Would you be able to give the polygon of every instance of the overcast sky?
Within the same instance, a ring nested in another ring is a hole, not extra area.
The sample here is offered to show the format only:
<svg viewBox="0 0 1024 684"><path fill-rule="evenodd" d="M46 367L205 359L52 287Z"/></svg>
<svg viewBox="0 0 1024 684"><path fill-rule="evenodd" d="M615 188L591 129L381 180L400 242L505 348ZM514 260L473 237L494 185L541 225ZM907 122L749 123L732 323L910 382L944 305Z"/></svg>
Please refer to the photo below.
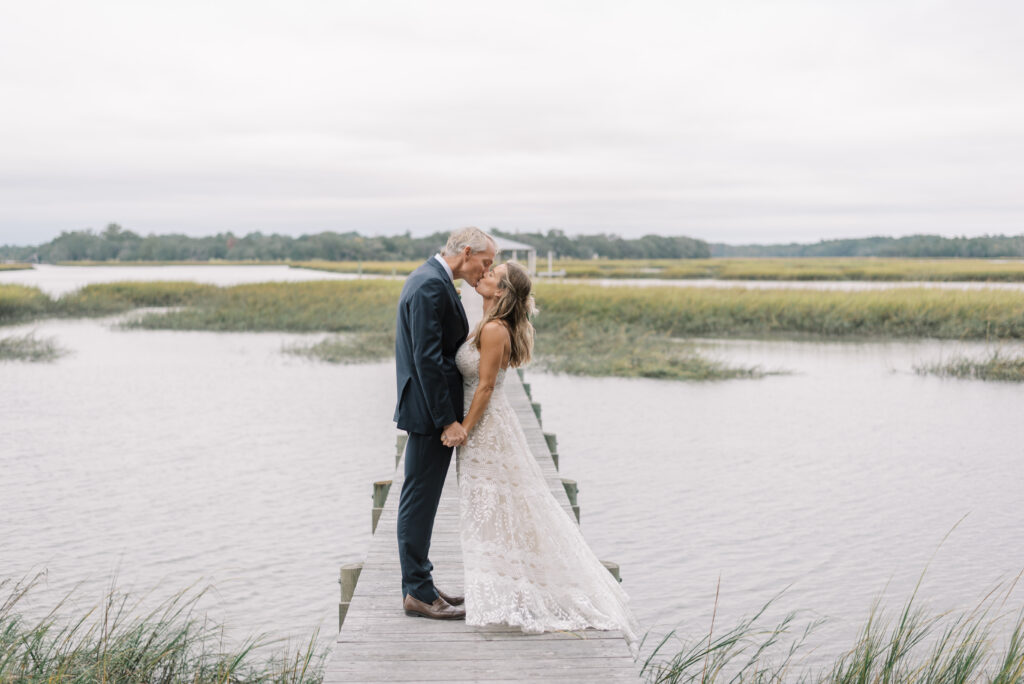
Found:
<svg viewBox="0 0 1024 684"><path fill-rule="evenodd" d="M365 234L424 233L467 225L515 230L679 234L732 243L798 241L874 235L1024 233L1024 2L871 0L608 2L413 2L103 1L0 0L0 243L43 243L61 232L117 222L139 233L302 232L357 230Z"/></svg>

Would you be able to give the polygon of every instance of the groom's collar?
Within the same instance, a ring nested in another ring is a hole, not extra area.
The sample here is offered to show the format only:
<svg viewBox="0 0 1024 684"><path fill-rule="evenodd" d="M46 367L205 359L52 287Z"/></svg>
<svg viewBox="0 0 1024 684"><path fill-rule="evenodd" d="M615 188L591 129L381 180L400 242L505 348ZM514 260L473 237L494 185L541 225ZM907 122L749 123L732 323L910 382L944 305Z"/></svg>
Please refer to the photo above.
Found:
<svg viewBox="0 0 1024 684"><path fill-rule="evenodd" d="M435 254L434 257L443 267L445 271L448 275L450 280L454 283L454 277L453 272L451 268L444 258L439 254Z"/></svg>

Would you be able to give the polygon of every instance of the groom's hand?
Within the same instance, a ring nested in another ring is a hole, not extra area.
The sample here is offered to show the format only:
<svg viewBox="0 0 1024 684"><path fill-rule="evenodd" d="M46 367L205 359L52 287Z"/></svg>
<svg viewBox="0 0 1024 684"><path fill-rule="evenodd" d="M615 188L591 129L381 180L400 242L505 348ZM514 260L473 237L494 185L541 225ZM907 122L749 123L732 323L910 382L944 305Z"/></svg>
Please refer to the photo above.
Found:
<svg viewBox="0 0 1024 684"><path fill-rule="evenodd" d="M441 440L444 445L450 447L455 447L463 445L467 438L467 432L459 422L453 422L445 427L441 437Z"/></svg>

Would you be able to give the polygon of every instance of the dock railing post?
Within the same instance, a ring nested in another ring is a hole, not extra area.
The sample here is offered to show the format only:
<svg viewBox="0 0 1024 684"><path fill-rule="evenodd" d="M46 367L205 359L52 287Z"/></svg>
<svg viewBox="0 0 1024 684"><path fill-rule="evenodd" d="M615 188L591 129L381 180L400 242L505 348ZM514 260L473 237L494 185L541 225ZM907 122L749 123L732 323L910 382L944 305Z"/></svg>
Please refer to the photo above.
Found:
<svg viewBox="0 0 1024 684"><path fill-rule="evenodd" d="M392 484L392 480L381 480L373 483L373 504L371 520L371 531L375 532L377 526L387 498L390 488Z"/></svg>
<svg viewBox="0 0 1024 684"><path fill-rule="evenodd" d="M395 467L397 468L400 462L405 449L406 444L408 440L408 434L400 434L396 436L396 446Z"/></svg>
<svg viewBox="0 0 1024 684"><path fill-rule="evenodd" d="M545 439L550 453L556 469L557 471L559 468L559 461L557 439L556 435L553 433L543 433Z"/></svg>
<svg viewBox="0 0 1024 684"><path fill-rule="evenodd" d="M578 504L578 485L576 481L568 478L562 478L561 481L574 513L578 524L580 521L580 508Z"/></svg>
<svg viewBox="0 0 1024 684"><path fill-rule="evenodd" d="M352 598L354 594L357 581L363 567L363 563L349 563L341 566L340 573L339 582L341 586L341 599L339 605L339 632L342 627Z"/></svg>
<svg viewBox="0 0 1024 684"><path fill-rule="evenodd" d="M620 574L620 566L616 563L609 561L600 561L604 566L613 576L617 581L621 583L622 581Z"/></svg>

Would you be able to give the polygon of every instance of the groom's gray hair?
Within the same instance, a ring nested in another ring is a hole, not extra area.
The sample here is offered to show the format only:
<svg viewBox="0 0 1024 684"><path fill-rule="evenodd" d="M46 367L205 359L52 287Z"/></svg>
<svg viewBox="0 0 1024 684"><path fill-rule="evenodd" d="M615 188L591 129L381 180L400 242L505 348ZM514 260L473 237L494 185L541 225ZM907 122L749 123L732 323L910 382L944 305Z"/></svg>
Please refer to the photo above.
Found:
<svg viewBox="0 0 1024 684"><path fill-rule="evenodd" d="M497 246L493 237L476 227L467 227L456 230L450 235L442 253L443 256L454 256L462 252L466 246L470 247L471 253L478 253L493 247L497 253Z"/></svg>

